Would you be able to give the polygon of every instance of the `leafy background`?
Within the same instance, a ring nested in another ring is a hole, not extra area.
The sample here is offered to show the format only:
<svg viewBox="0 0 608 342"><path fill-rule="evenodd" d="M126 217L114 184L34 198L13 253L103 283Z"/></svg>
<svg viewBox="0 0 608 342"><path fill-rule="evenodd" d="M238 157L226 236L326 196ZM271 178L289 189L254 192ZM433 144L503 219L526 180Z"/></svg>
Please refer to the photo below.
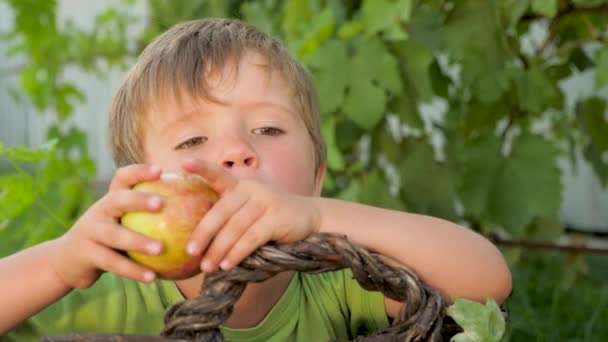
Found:
<svg viewBox="0 0 608 342"><path fill-rule="evenodd" d="M82 91L63 76L68 68L103 76L109 69L124 69L153 37L180 21L210 16L236 16L284 40L292 53L313 73L318 89L323 117L323 132L328 144L328 173L324 195L447 218L482 232L509 238L553 242L565 234L558 212L562 200L561 159L576 166L578 152L590 163L605 188L608 183L608 130L606 100L593 94L569 103L560 82L576 73L593 70L596 90L608 86L608 0L456 0L324 0L196 1L144 0L149 10L146 16L131 15L135 0L117 2L97 15L92 30L84 30L68 22L58 23L56 1L3 0L15 14L14 26L1 36L10 47L9 55L25 56L27 62L19 71L19 84L13 96L32 103L39 112L53 116L47 134L48 144L35 148L0 145L4 168L0 175L0 256L62 234L101 192L95 186L96 166L89 153L86 134L70 122L76 104L88 101ZM505 248L514 276L514 291L508 303L510 314L505 341L596 341L608 337L608 294L605 272L607 262L603 258L574 252L536 251L519 248ZM532 30L544 26L547 32L538 43L524 44ZM144 24L136 42L128 40L126 32L135 23Z"/></svg>

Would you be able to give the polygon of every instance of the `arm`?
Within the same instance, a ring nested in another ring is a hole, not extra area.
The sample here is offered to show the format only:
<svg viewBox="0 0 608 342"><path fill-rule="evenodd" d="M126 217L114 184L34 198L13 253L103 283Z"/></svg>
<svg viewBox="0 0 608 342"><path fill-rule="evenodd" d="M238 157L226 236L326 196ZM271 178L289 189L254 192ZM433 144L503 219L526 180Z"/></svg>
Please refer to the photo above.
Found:
<svg viewBox="0 0 608 342"><path fill-rule="evenodd" d="M59 238L35 246L0 260L0 308L6 308L0 311L0 336L18 324L61 298L73 288L89 288L105 270L125 277L142 281L150 281L155 277L151 271L125 257L117 250L133 250L151 254L160 253L160 248L149 248L160 243L123 228L118 224L118 218L126 211L147 210L152 211L159 210L162 205L159 201L151 202L150 196L130 189L131 186L139 181L158 178L161 171L140 165L133 165L120 170L114 178L107 194L87 210L68 232Z"/></svg>
<svg viewBox="0 0 608 342"><path fill-rule="evenodd" d="M194 255L203 254L202 269L207 272L215 271L219 267L226 270L232 268L258 247L269 241L285 243L303 239L315 231L340 233L346 235L355 242L365 247L394 258L411 267L425 282L441 291L443 296L448 300L460 297L483 301L492 296L497 302L503 302L511 290L511 276L504 259L496 247L483 237L470 230L441 219L378 208L339 200L295 195L274 190L259 182L237 179L215 164L199 161L191 161L184 164L184 170L201 174L222 197L201 221L192 235L189 251ZM400 304L387 300L389 314L393 317Z"/></svg>
<svg viewBox="0 0 608 342"><path fill-rule="evenodd" d="M0 302L2 307L11 309L0 310L0 336L5 333L21 321L33 315L45 307L67 294L70 290L49 265L48 260L48 255L52 254L55 247L54 241L48 241L0 260L0 274L2 279L10 279L10 281L0 281L0 288L1 297Z"/></svg>
<svg viewBox="0 0 608 342"><path fill-rule="evenodd" d="M332 199L314 198L321 215L319 231L345 234L353 241L365 247L394 258L411 267L425 282L441 291L446 300L462 297L484 302L490 296L501 304L511 292L511 274L502 255L495 246L483 237L471 230L441 219L379 208Z"/></svg>

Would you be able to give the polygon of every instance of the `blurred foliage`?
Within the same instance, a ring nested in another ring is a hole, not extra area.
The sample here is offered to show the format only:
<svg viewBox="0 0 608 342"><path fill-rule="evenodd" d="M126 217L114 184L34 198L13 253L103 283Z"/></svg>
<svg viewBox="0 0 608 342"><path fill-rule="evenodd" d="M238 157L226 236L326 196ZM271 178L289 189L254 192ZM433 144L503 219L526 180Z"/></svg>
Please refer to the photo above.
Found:
<svg viewBox="0 0 608 342"><path fill-rule="evenodd" d="M323 130L328 146L328 173L324 194L376 205L437 216L464 223L483 233L499 232L510 237L554 240L564 232L559 220L562 186L557 160L569 160L576 168L578 152L590 163L604 186L608 185L608 130L606 100L598 94L608 85L608 0L427 0L258 0L198 0L148 0L146 18L129 16L134 1L119 2L98 15L91 30L84 31L67 21L57 22L55 1L4 0L15 12L14 28L3 36L11 48L9 53L26 56L27 63L20 71L20 93L25 94L40 112L55 114L55 123L47 135L57 143L34 151L21 148L3 148L0 153L12 163L15 170L0 176L0 255L62 233L93 198L86 185L93 179L94 166L86 150L86 137L77 128L63 129L76 103L86 100L78 88L62 77L68 66L101 75L110 67L124 67L153 37L180 21L204 17L238 17L282 39L295 56L308 67L316 80L323 117ZM564 335L576 340L592 340L598 331L608 336L601 326L588 320L587 309L596 317L606 316L606 293L580 272L588 264L582 256L561 264L549 257L521 258L521 253L511 253L516 283L512 303L512 329L507 329L513 340L562 340ZM592 72L595 91L568 105L562 81L585 72ZM126 39L129 23L143 20L145 27L134 44ZM585 324L585 331L575 330L575 325Z"/></svg>
<svg viewBox="0 0 608 342"><path fill-rule="evenodd" d="M89 154L86 134L68 120L77 104L86 101L85 96L74 83L64 77L66 70L73 69L95 74L101 78L111 67L125 67L127 59L134 54L128 50L126 30L128 23L136 19L128 14L133 1L125 1L122 7L109 8L97 14L91 29L85 31L69 20L57 20L57 1L38 1L4 0L14 14L12 27L9 31L0 33L3 44L8 46L6 59L18 57L26 62L13 70L7 70L5 74L0 73L0 78L7 78L17 74L18 89L10 89L16 100L29 102L40 113L41 119L50 122L45 136L52 144L37 150L30 150L24 147L0 147L0 156L7 160L13 171L0 173L0 255L8 254L20 249L61 235L82 212L92 203L94 195L91 186L95 173L95 165Z"/></svg>

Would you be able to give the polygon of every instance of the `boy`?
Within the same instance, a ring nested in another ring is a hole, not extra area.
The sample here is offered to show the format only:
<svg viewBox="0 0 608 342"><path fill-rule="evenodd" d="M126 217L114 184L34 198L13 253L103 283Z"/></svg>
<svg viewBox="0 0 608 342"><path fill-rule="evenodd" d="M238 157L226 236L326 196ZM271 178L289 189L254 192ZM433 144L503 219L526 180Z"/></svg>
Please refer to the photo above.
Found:
<svg viewBox="0 0 608 342"><path fill-rule="evenodd" d="M106 195L93 205L64 236L0 260L0 277L4 280L0 284L0 333L13 340L84 331L91 332L159 334L165 309L179 300L196 296L204 273L233 267L255 249L269 241L284 243L302 239L314 232L335 232L347 235L354 242L406 263L449 301L457 296L483 301L489 296L502 303L511 290L511 276L502 256L492 244L469 229L438 219L319 197L325 172L325 148L320 131L318 106L310 77L277 41L236 20L197 20L175 26L148 46L117 91L110 113L110 130L114 158L119 168ZM315 275L284 272L265 282L248 286L222 330L227 340L252 341L317 341L335 338L342 340L383 328L398 312L400 303L361 289L346 270ZM200 173L222 197L198 225L187 248L191 255L203 255L200 275L173 282L155 280L152 272L125 257L123 251L132 250L158 255L163 247L157 242L120 227L119 218L125 212L139 210L158 211L162 206L162 198L130 190L135 183L159 178L161 170Z"/></svg>

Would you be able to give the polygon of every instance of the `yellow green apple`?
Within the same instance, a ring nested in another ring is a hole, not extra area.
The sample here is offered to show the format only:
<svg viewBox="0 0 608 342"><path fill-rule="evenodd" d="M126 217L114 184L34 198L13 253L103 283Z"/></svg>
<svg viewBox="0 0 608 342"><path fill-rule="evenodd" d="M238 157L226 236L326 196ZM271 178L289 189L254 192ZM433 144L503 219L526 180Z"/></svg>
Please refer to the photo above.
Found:
<svg viewBox="0 0 608 342"><path fill-rule="evenodd" d="M200 272L200 256L194 258L186 252L186 245L190 238L193 231L201 219L219 198L218 194L213 190L203 178L197 175L184 173L163 173L158 180L139 183L133 189L137 191L156 194L160 196L163 202L163 208L157 212L141 211L125 213L121 218L121 224L125 227L146 236L162 242L164 250L158 255L151 255L127 250L129 257L155 271L159 277L166 279L182 279L190 277Z"/></svg>

